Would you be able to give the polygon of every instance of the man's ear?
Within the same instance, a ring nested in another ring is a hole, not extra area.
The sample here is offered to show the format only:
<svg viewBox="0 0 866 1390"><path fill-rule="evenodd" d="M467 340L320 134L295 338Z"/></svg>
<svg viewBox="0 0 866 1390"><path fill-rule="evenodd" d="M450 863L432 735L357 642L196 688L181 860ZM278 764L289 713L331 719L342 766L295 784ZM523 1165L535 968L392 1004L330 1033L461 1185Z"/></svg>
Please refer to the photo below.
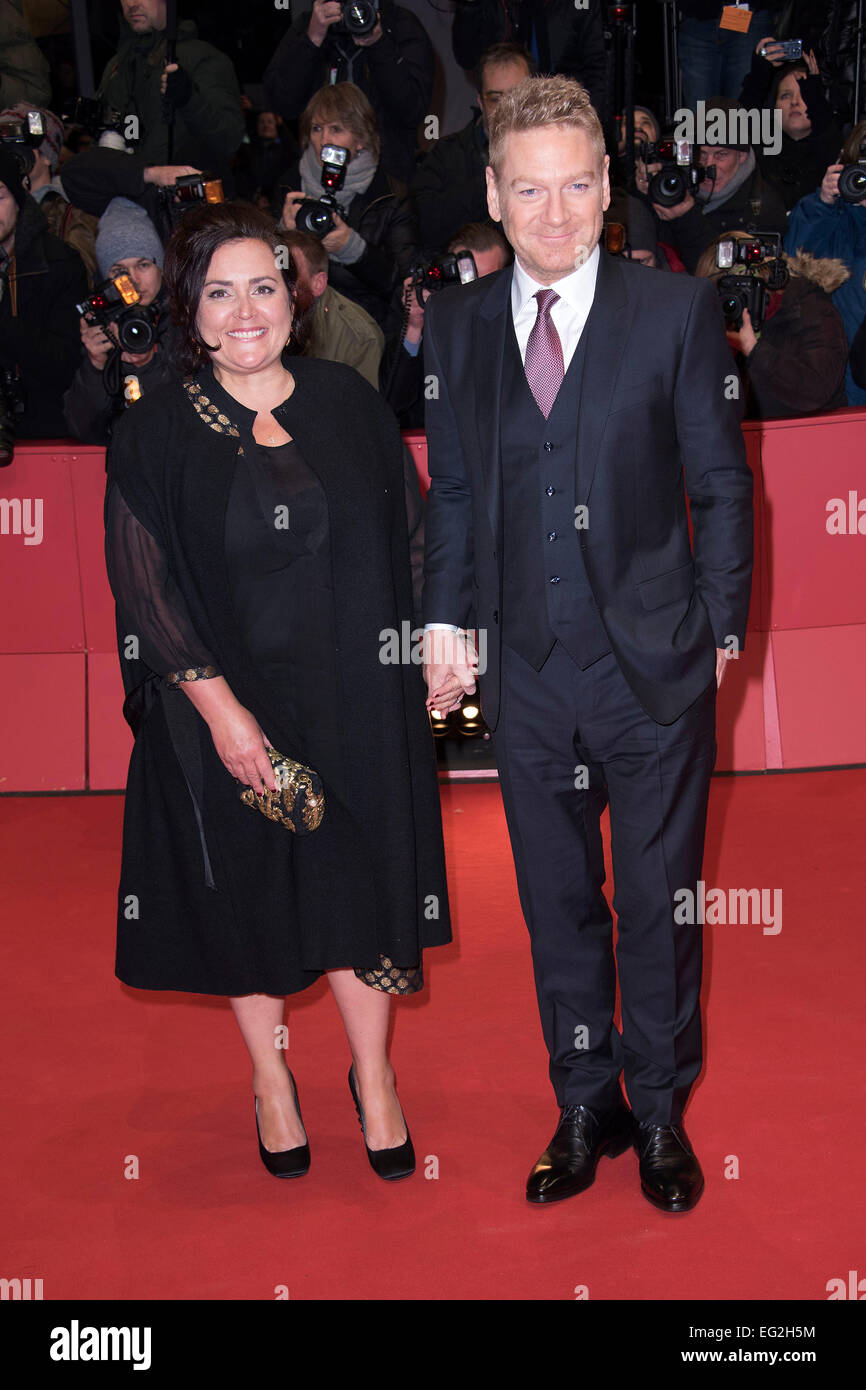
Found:
<svg viewBox="0 0 866 1390"><path fill-rule="evenodd" d="M491 218L497 222L501 221L498 192L495 174L493 168L488 165L485 170L487 183L487 196L488 208Z"/></svg>
<svg viewBox="0 0 866 1390"><path fill-rule="evenodd" d="M328 276L327 271L319 271L311 276L311 288L314 299L318 299L324 292L328 284Z"/></svg>
<svg viewBox="0 0 866 1390"><path fill-rule="evenodd" d="M609 172L610 158L608 154L605 154L602 167L602 207L603 211L607 210L609 206L611 196L610 191Z"/></svg>

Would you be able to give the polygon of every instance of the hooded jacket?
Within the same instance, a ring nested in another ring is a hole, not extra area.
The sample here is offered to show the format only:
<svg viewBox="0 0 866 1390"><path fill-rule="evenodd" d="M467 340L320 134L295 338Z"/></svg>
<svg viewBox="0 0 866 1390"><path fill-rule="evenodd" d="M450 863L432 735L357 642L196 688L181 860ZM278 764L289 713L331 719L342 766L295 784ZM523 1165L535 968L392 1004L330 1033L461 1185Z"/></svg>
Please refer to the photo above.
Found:
<svg viewBox="0 0 866 1390"><path fill-rule="evenodd" d="M777 309L765 321L756 346L743 362L748 386L746 417L764 419L807 415L837 409L847 404L845 389L848 343L842 319L829 296L849 278L850 272L840 259L818 259L805 252L787 258L790 281L780 294Z"/></svg>
<svg viewBox="0 0 866 1390"><path fill-rule="evenodd" d="M197 26L190 20L178 24L177 62L193 82L191 99L175 111L173 153L168 159L168 127L163 117L160 84L167 53L165 31L153 31L137 36L122 19L120 48L105 68L98 89L98 98L126 116L136 115L141 125L136 151L148 165L188 164L224 180L228 197L232 190L229 162L241 144L245 132L239 84L231 60L213 46L197 38Z"/></svg>
<svg viewBox="0 0 866 1390"><path fill-rule="evenodd" d="M25 412L15 417L15 431L20 438L64 437L67 432L62 409L62 396L71 381L80 360L80 328L76 305L88 295L87 271L79 254L50 233L45 217L32 196L28 195L19 212L14 245L14 283L6 284L0 302L0 366L19 367L24 390Z"/></svg>
<svg viewBox="0 0 866 1390"><path fill-rule="evenodd" d="M51 98L51 79L48 61L38 46L23 16L23 0L0 0L0 110L9 107L22 100L34 106L48 106Z"/></svg>

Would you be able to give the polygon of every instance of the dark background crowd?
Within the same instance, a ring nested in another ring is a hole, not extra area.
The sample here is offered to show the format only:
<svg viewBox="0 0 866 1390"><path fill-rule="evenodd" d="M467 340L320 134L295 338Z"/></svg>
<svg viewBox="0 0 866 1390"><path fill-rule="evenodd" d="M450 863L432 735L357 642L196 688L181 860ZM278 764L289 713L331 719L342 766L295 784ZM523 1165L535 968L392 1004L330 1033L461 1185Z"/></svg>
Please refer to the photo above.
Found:
<svg viewBox="0 0 866 1390"><path fill-rule="evenodd" d="M340 3L336 0L179 0L175 34L167 0L88 0L83 28L76 29L69 0L0 0L0 462L9 462L16 438L72 436L87 443L107 444L115 418L140 396L178 373L176 329L166 309L162 281L163 247L188 206L217 197L248 200L270 213L297 268L303 325L296 350L352 365L386 396L404 427L424 426L424 307L431 292L508 266L512 249L486 209L487 122L502 94L534 73L564 73L585 85L605 127L611 162L611 201L605 217L607 251L643 262L649 273L706 275L716 280L748 418L795 416L866 404L866 146L855 2L753 4L734 28L713 0L611 6L599 0L482 0ZM715 129L697 119L690 147L683 144L684 111L716 117Z"/></svg>

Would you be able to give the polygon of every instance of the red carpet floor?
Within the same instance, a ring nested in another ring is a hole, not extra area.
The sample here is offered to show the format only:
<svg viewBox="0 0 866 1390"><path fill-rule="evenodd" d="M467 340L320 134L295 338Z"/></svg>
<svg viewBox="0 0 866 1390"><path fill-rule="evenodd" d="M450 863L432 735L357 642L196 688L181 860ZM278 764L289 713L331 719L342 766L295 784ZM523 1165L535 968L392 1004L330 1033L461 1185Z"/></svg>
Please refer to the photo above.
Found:
<svg viewBox="0 0 866 1390"><path fill-rule="evenodd" d="M325 982L297 998L289 1016L290 1052L312 1150L311 1173L289 1184L269 1177L257 1154L248 1058L226 1000L129 990L113 976L114 909L122 798L5 798L0 805L0 860L4 881L3 979L3 1277L42 1278L45 1299L273 1299L283 1285L292 1299L569 1300L585 1285L590 1299L827 1299L827 1282L864 1266L862 1174L866 883L863 842L866 770L713 780L705 876L708 886L782 889L784 926L773 936L756 924L707 926L705 984L706 1066L685 1119L708 1181L697 1210L677 1217L656 1212L640 1194L634 1153L603 1161L590 1191L551 1208L531 1208L522 1196L526 1174L553 1132L557 1118L536 1011L527 935L521 919L498 786L466 784L442 788L456 942L425 955L428 989L419 997L398 1002L393 1059L420 1166L407 1182L385 1185L369 1169L345 1076L350 1054ZM140 1176L125 1177L134 1155Z"/></svg>

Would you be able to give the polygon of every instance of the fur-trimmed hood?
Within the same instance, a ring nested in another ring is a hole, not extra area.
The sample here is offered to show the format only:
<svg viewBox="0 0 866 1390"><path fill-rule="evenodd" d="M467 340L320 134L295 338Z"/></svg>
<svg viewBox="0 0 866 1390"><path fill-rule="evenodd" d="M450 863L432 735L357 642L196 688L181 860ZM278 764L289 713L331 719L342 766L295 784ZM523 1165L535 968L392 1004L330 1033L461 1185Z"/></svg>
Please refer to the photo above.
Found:
<svg viewBox="0 0 866 1390"><path fill-rule="evenodd" d="M798 276L811 280L827 294L831 294L850 278L851 272L843 260L836 258L821 258L800 249L796 254L784 257L791 277Z"/></svg>

